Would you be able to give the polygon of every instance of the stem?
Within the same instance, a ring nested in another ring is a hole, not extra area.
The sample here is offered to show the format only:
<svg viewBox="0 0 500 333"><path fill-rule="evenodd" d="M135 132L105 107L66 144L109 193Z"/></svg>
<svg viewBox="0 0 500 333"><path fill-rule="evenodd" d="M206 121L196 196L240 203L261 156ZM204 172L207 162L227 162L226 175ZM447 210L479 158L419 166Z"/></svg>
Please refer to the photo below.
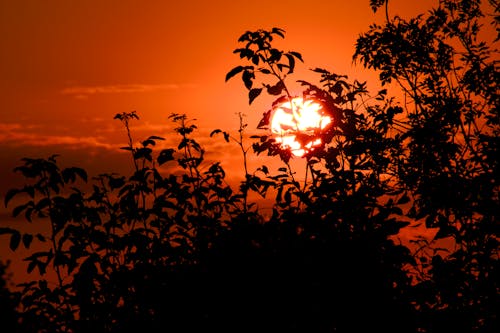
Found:
<svg viewBox="0 0 500 333"><path fill-rule="evenodd" d="M58 285L62 292L63 289L63 280L59 265L60 264L56 264L58 256L59 250L57 246L56 237L56 226L52 216L53 209L52 200L50 193L50 189L46 186L45 194L49 202L48 206L49 212L49 216L51 228L51 243L54 253L53 265L58 281ZM72 311L71 305L67 302L63 302L65 303L60 306L65 308L70 314ZM48 183L49 178L46 172L42 170L42 176ZM64 331L68 331L65 326Z"/></svg>
<svg viewBox="0 0 500 333"><path fill-rule="evenodd" d="M58 280L59 285L62 289L63 283L63 279L62 279L60 270L59 265L56 264L56 260L58 255L58 249L56 239L56 227L52 217L53 208L51 195L50 194L50 190L46 187L45 194L46 196L49 201L48 207L51 227L51 239L52 245L54 252L54 257L53 266L56 272L56 273ZM47 180L47 183L49 181L49 177L47 175L45 171L42 172L42 177Z"/></svg>
<svg viewBox="0 0 500 333"><path fill-rule="evenodd" d="M389 15L388 6L389 0L386 0L385 3L385 14L387 22L390 23Z"/></svg>
<svg viewBox="0 0 500 333"><path fill-rule="evenodd" d="M243 133L244 129L247 125L243 123L243 115L240 111L240 113L238 113L239 119L239 139L235 140L238 144L239 145L243 155L243 162L245 174L245 181L248 182L249 175L248 171L247 160L247 155L248 149L245 149L243 142ZM248 210L248 187L244 187L243 200L243 205L244 213L246 214Z"/></svg>
<svg viewBox="0 0 500 333"><path fill-rule="evenodd" d="M128 119L126 118L123 120L126 130L129 141L129 147L131 152L134 165L136 171L140 170L139 169L137 163L136 159L135 161L134 151L133 142L130 129L129 126Z"/></svg>

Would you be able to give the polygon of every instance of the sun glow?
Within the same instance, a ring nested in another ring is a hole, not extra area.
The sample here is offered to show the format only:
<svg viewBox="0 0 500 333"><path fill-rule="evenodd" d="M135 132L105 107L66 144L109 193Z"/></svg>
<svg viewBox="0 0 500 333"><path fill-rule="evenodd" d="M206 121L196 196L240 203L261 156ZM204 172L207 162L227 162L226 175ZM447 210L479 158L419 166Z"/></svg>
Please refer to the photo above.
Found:
<svg viewBox="0 0 500 333"><path fill-rule="evenodd" d="M321 139L312 140L303 145L298 141L296 135L300 133L308 135L312 135L325 128L332 122L331 118L323 114L321 105L314 101L310 100L305 100L300 97L295 97L290 102L286 102L278 106L274 111L271 121L271 130L274 135L277 142L280 143L282 148L290 149L294 156L301 157L307 152L305 151L322 144Z"/></svg>

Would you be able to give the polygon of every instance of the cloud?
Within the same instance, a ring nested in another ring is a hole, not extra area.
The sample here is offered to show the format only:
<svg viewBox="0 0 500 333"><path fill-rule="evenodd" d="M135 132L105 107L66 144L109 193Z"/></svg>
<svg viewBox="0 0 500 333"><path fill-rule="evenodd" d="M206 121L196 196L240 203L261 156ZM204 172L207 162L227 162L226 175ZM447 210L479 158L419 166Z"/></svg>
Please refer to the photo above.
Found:
<svg viewBox="0 0 500 333"><path fill-rule="evenodd" d="M0 144L5 146L20 147L34 147L65 146L65 149L75 149L96 148L124 152L120 148L128 145L125 130L117 124L113 125L101 126L92 129L92 135L65 134L57 134L49 133L50 129L44 127L40 125L13 123L0 123ZM177 146L180 138L173 130L173 124L153 124L148 122L133 124L131 127L135 145L140 146L141 141L152 135L163 137L166 140L157 142L156 148L161 149L168 147ZM99 122L101 119L90 119L89 122ZM122 134L117 138L117 133Z"/></svg>
<svg viewBox="0 0 500 333"><path fill-rule="evenodd" d="M174 90L188 87L192 87L195 85L187 84L119 84L114 85L86 86L75 86L64 88L60 92L65 95L71 95L79 99L86 99L89 95L106 94L119 94L140 93L158 91Z"/></svg>
<svg viewBox="0 0 500 333"><path fill-rule="evenodd" d="M33 129L38 127L40 126L29 124L31 125L25 125L18 123L0 123L0 138L5 134L13 131L17 131L25 129ZM1 138L0 141L2 141Z"/></svg>
<svg viewBox="0 0 500 333"><path fill-rule="evenodd" d="M95 147L116 150L123 145L117 144L107 143L103 137L91 136L85 136L81 137L66 135L55 135L40 133L34 133L29 131L40 126L15 123L0 123L0 143L13 146L31 146L38 147L45 146L64 145L74 149L80 149L84 147Z"/></svg>

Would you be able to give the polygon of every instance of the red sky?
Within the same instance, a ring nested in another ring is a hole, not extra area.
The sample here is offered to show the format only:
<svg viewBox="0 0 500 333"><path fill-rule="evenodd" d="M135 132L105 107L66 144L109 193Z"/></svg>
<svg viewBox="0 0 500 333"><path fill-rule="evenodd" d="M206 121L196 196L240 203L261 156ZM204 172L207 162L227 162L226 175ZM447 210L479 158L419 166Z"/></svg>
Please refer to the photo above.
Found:
<svg viewBox="0 0 500 333"><path fill-rule="evenodd" d="M7 189L20 184L21 178L13 176L12 170L22 157L46 157L57 152L63 166L78 165L87 168L92 176L101 172L124 171L133 165L117 148L126 144L126 136L119 123L111 118L117 113L136 110L142 119L131 125L138 141L152 134L172 138L171 126L167 118L171 113L184 113L197 120L200 136L205 137L215 128L231 131L237 131L238 112L246 113L250 129L255 127L262 113L268 109L272 99L260 98L249 108L245 87L238 78L224 83L225 74L239 63L239 58L231 52L238 47L237 38L247 30L277 27L286 29L286 39L279 46L302 53L306 65L300 64L292 81L299 79L314 80L306 69L319 66L361 80L368 80L370 87L377 87L376 75L351 64L355 40L360 33L367 30L370 23L383 20L383 13L372 14L368 0L264 0L242 1L220 0L203 1L123 0L22 0L2 0L0 4L0 126L0 195L1 203ZM391 0L391 15L407 16L426 11L438 0L415 1ZM219 140L210 141L203 139L212 153L208 158L226 161L225 169L241 171L239 157L228 153L229 149ZM0 253L6 253L8 237L0 237ZM0 226L6 223L8 213L2 208L0 212ZM262 164L253 156L254 163Z"/></svg>

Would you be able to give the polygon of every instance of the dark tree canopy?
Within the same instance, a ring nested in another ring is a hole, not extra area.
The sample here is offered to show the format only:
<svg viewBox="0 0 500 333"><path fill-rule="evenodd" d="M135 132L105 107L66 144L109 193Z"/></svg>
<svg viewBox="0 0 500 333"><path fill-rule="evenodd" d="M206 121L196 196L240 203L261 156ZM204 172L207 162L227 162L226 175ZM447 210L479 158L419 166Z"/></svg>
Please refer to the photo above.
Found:
<svg viewBox="0 0 500 333"><path fill-rule="evenodd" d="M25 260L34 280L21 284L19 295L0 285L0 297L13 326L20 332L361 332L499 332L499 197L498 193L499 75L496 48L480 39L483 22L499 23L499 5L493 0L485 7L478 1L442 0L432 11L408 20L390 16L387 0L369 2L374 11L385 6L387 21L382 25L374 25L357 39L354 60L377 71L385 89L370 95L365 84L322 68L314 68L316 83L293 78L295 66L304 61L299 52L276 49L274 41L285 36L284 29L246 31L234 52L242 62L226 74L226 81L240 76L251 103L266 93L274 99L257 126L261 134L248 138L242 115L236 135L216 128L210 136L241 148L245 177L236 189L228 186L222 162L207 163L204 149L196 139L196 124L184 114L171 114L179 144L175 147L159 148L162 137L154 135L134 145L133 123L140 119L136 112L116 114L115 119L124 125L133 168L132 175L101 174L91 178L79 167L61 168L56 155L46 158L25 158L16 170L26 178L26 186L7 192L5 202L24 201L12 209L13 215L47 227L47 234L33 234L2 227L0 233L9 237L11 249L30 248L33 242L45 244L46 251L33 251ZM306 180L299 180L290 160L296 157L269 134L270 118L275 107L290 102L294 85L301 88L301 98L315 100L333 121L322 131L296 134L300 142L322 142L304 151ZM422 223L436 231L434 239L419 238L408 247L397 240L401 231ZM249 171L246 161L251 148L256 155L265 154L280 160L283 164L275 171L266 166ZM272 215L263 215L253 198L256 194L272 202ZM394 88L393 82L403 90L405 104L388 95ZM443 238L452 247L440 248Z"/></svg>

